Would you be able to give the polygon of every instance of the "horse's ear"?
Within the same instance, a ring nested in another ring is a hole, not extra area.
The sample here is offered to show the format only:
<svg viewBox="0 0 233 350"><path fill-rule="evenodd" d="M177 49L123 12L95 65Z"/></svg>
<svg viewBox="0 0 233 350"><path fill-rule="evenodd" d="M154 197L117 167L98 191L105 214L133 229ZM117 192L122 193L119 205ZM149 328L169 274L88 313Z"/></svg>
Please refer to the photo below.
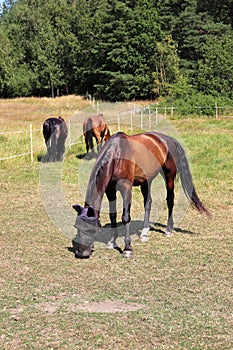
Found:
<svg viewBox="0 0 233 350"><path fill-rule="evenodd" d="M72 206L76 211L76 213L77 211L79 216L82 212L83 208L81 205L80 205L76 204Z"/></svg>
<svg viewBox="0 0 233 350"><path fill-rule="evenodd" d="M87 216L90 217L95 217L96 216L95 213L94 209L92 207L88 207Z"/></svg>

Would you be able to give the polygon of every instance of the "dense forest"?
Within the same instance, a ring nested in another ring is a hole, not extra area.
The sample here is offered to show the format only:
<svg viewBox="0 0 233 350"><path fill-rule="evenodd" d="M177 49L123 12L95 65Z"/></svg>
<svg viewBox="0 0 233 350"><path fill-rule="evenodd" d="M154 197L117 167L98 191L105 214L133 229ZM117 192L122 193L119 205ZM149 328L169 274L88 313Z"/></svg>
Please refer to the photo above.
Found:
<svg viewBox="0 0 233 350"><path fill-rule="evenodd" d="M99 99L113 101L139 99L154 99L160 97L177 96L195 92L206 96L223 97L233 100L233 61L232 57L233 37L233 4L232 0L151 0L56 0L5 0L0 10L0 98L24 96L57 96L67 94L85 95L87 92Z"/></svg>

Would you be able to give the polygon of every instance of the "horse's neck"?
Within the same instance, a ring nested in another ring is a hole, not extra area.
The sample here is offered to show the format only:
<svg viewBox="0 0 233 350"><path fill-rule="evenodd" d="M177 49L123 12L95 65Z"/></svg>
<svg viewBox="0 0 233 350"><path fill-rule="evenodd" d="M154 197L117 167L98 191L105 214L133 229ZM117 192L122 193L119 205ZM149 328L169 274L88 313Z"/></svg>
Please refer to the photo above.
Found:
<svg viewBox="0 0 233 350"><path fill-rule="evenodd" d="M98 184L96 186L96 177L94 177L94 179L91 178L87 189L85 203L88 206L90 206L94 208L95 212L99 214L101 206L101 205L105 191L106 188L102 187L101 189L97 188Z"/></svg>
<svg viewBox="0 0 233 350"><path fill-rule="evenodd" d="M108 150L106 149L101 155L101 157L97 160L91 174L89 181L86 194L86 201L87 205L92 206L95 210L99 212L100 210L102 201L107 187L111 179L112 173L112 163L110 159L108 154Z"/></svg>

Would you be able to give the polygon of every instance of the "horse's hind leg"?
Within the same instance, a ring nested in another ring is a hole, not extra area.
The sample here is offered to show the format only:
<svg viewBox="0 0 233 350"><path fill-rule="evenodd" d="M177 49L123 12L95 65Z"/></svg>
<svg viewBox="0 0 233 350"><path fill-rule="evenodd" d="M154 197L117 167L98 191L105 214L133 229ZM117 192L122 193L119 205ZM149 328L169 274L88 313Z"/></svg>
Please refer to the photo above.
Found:
<svg viewBox="0 0 233 350"><path fill-rule="evenodd" d="M174 223L173 220L173 216L174 198L174 184L175 176L171 175L173 174L167 175L165 173L165 178L167 193L167 198L166 198L168 210L168 215L167 226L166 230L165 235L170 236L172 232Z"/></svg>
<svg viewBox="0 0 233 350"><path fill-rule="evenodd" d="M152 200L151 193L151 181L150 183L146 182L141 187L141 192L143 196L144 200L144 205L145 211L144 218L143 229L140 236L141 241L144 242L148 241L148 233L150 228L149 225L149 221L151 209Z"/></svg>
<svg viewBox="0 0 233 350"><path fill-rule="evenodd" d="M111 184L107 187L106 191L106 195L108 199L109 203L109 215L111 223L111 237L108 243L107 244L107 248L111 249L118 248L116 241L116 240L118 237L117 227L117 223L116 218L117 220L116 201L116 184Z"/></svg>
<svg viewBox="0 0 233 350"><path fill-rule="evenodd" d="M95 135L96 142L97 146L97 153L99 153L101 149L102 144L102 140L100 135Z"/></svg>
<svg viewBox="0 0 233 350"><path fill-rule="evenodd" d="M63 155L65 152L65 138L61 135L58 140L57 145L57 159L58 161L62 161L63 159Z"/></svg>
<svg viewBox="0 0 233 350"><path fill-rule="evenodd" d="M50 138L45 140L47 141L45 142L46 144L47 149L48 161L51 161L51 151Z"/></svg>

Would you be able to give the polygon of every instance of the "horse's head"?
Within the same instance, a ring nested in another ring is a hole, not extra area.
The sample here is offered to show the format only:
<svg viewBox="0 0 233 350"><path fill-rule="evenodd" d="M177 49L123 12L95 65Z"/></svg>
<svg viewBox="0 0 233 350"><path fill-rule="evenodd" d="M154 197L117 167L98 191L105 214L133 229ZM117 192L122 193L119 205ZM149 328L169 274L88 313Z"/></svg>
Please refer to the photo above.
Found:
<svg viewBox="0 0 233 350"><path fill-rule="evenodd" d="M76 236L73 241L75 249L75 256L78 258L89 258L91 254L93 244L98 233L101 227L99 219L96 215L94 209L91 207L84 208L77 204L72 206L78 213L74 226L77 228L78 232Z"/></svg>

